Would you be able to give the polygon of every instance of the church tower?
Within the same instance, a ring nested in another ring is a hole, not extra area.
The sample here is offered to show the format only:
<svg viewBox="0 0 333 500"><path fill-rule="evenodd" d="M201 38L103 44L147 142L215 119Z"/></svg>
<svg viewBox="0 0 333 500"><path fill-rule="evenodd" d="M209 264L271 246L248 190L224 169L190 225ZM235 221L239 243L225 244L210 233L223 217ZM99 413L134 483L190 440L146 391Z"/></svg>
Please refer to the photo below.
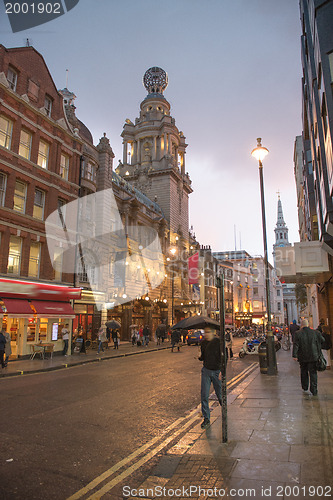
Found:
<svg viewBox="0 0 333 500"><path fill-rule="evenodd" d="M171 238L178 236L184 242L184 247L188 246L189 230L188 197L192 191L190 178L185 168L185 155L187 146L184 134L176 128L175 120L170 114L170 105L163 94L168 84L168 76L162 68L154 67L147 70L143 78L143 83L148 93L146 97L141 103L139 116L133 124L132 120L126 119L122 134L123 142L123 161L119 163L116 172L142 192L153 202L159 203L169 224Z"/></svg>
<svg viewBox="0 0 333 500"><path fill-rule="evenodd" d="M283 213L282 204L280 197L278 194L277 217L277 221L275 229L275 243L273 246L274 268L278 268L279 264L276 260L276 255L275 251L277 247L288 247L292 245L289 242L289 230L285 222ZM282 283L283 295L283 305L285 320L287 324L288 324L295 319L298 320L298 310L296 297L295 284L289 283L291 284Z"/></svg>
<svg viewBox="0 0 333 500"><path fill-rule="evenodd" d="M285 223L283 214L282 203L279 194L278 198L277 217L277 221L275 229L275 241L274 248L279 247L292 246L289 242L289 238L288 234L289 230Z"/></svg>

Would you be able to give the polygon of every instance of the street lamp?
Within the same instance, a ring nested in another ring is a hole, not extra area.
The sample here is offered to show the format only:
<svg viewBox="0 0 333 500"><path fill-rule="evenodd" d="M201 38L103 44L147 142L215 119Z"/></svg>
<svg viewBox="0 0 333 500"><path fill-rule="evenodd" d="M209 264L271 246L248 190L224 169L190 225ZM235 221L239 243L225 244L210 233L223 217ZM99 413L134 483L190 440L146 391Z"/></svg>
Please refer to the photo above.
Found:
<svg viewBox="0 0 333 500"><path fill-rule="evenodd" d="M174 323L174 271L173 269L171 274L172 280L172 326ZM172 256L175 256L177 252L177 248L173 247L171 247L170 250L169 250Z"/></svg>
<svg viewBox="0 0 333 500"><path fill-rule="evenodd" d="M260 189L261 193L262 226L263 232L264 254L265 279L266 287L266 298L267 320L266 330L267 350L267 375L277 375L277 368L275 346L274 337L271 326L271 312L270 293L269 270L268 260L267 241L266 221L264 192L263 169L263 161L269 152L267 148L263 147L261 143L261 138L257 138L257 147L251 152L252 156L258 160L259 164Z"/></svg>

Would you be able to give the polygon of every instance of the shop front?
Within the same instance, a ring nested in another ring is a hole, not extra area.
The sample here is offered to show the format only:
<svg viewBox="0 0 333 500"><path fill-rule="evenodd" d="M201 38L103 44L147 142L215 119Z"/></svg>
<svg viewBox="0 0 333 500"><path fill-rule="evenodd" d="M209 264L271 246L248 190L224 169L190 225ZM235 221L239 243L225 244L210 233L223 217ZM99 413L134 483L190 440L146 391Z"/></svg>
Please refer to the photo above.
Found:
<svg viewBox="0 0 333 500"><path fill-rule="evenodd" d="M54 351L60 351L64 348L60 330L66 325L71 333L71 325L74 314L70 301L81 297L81 290L68 287L39 283L5 279L0 279L0 318L2 328L9 332L11 336L12 357L30 356L33 344L44 343L50 343L54 345Z"/></svg>
<svg viewBox="0 0 333 500"><path fill-rule="evenodd" d="M73 334L76 335L79 327L85 340L95 340L97 337L99 329L103 322L102 319L102 311L97 308L95 302L95 296L93 292L89 290L82 290L80 300L76 301L73 306L75 315L73 322Z"/></svg>

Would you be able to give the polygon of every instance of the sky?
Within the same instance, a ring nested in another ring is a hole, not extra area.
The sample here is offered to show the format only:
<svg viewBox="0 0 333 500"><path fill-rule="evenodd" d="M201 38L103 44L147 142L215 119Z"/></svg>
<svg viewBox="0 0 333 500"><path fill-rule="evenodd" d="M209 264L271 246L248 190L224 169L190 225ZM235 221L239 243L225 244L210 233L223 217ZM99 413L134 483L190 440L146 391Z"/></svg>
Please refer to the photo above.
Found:
<svg viewBox="0 0 333 500"><path fill-rule="evenodd" d="M187 143L186 166L192 181L193 192L190 197L190 222L200 243L211 246L214 251L234 250L236 225L237 247L256 255L263 252L258 166L251 153L259 136L270 152L264 162L264 173L268 240L270 261L277 215L277 192L280 192L291 243L298 240L297 204L293 168L294 137L301 134L301 95L300 28L298 0L89 0L80 0L77 6L63 16L39 27L13 34L2 3L0 3L0 42L7 47L22 46L27 39L43 55L58 88L65 88L67 68L69 72L68 88L76 94L77 115L91 130L96 145L105 131L115 153L115 167L122 156L122 140L120 136L126 117L134 121L138 115L140 103L147 95L142 83L143 73L152 66L160 66L168 72L169 84L164 94L172 106L171 113L179 129L185 134Z"/></svg>

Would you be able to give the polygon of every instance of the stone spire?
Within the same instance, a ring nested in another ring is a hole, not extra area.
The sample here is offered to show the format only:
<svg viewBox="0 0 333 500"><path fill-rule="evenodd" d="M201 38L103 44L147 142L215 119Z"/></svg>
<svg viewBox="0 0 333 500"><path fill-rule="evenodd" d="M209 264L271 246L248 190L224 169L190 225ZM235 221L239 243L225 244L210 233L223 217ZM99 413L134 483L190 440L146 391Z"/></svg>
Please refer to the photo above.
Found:
<svg viewBox="0 0 333 500"><path fill-rule="evenodd" d="M286 246L290 246L288 234L289 230L285 222L283 213L282 204L280 197L280 194L278 194L277 218L277 221L275 229L275 242L274 247L278 246L282 247Z"/></svg>

